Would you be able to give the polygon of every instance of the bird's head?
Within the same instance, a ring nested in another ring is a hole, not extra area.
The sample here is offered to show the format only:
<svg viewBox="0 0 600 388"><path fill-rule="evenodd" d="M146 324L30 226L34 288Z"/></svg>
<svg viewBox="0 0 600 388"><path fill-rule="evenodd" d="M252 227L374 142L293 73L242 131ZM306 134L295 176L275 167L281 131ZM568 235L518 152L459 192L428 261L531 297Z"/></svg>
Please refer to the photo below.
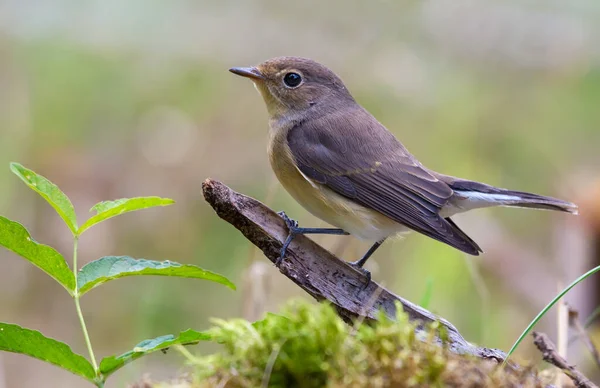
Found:
<svg viewBox="0 0 600 388"><path fill-rule="evenodd" d="M233 73L251 79L263 97L271 118L284 117L291 114L295 115L311 109L316 106L325 104L334 106L343 101L353 100L350 94L339 77L325 66L309 59L297 57L277 57L268 60L254 67L237 67L229 69Z"/></svg>

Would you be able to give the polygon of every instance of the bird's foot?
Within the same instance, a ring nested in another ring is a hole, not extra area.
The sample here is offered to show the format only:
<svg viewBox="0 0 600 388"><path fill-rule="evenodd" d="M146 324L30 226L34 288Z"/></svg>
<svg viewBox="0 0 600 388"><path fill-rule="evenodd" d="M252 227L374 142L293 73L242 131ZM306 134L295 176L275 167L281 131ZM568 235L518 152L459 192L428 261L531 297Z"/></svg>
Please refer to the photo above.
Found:
<svg viewBox="0 0 600 388"><path fill-rule="evenodd" d="M361 290L362 291L363 290L370 284L371 280L371 273L362 266L361 261L362 260L358 260L354 262L348 262L349 265L353 267L358 271L362 273L366 278L367 279Z"/></svg>
<svg viewBox="0 0 600 388"><path fill-rule="evenodd" d="M298 222L288 217L284 211L279 211L281 212L276 213L281 216L284 220L288 229L288 235L280 251L280 255L275 264L278 269L282 263L283 263L287 249L298 232L299 228L298 226Z"/></svg>
<svg viewBox="0 0 600 388"><path fill-rule="evenodd" d="M286 213L284 211L280 211L276 213L281 217L282 217L286 224L286 225L290 231L296 229L298 229L298 222L288 217Z"/></svg>

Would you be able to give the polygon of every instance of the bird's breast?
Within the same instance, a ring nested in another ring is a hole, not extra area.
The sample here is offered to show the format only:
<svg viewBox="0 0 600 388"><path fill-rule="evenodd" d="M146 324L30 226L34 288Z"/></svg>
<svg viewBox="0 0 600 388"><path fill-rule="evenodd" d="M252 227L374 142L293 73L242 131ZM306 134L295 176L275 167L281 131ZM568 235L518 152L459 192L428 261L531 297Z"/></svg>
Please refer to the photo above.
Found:
<svg viewBox="0 0 600 388"><path fill-rule="evenodd" d="M281 131L278 133L274 133L271 137L269 144L269 159L273 170L279 181L290 195L304 207L311 212L318 211L322 202L322 193L318 186L307 178L299 171L293 158L292 152L287 144L285 131ZM320 210L325 211L325 209Z"/></svg>

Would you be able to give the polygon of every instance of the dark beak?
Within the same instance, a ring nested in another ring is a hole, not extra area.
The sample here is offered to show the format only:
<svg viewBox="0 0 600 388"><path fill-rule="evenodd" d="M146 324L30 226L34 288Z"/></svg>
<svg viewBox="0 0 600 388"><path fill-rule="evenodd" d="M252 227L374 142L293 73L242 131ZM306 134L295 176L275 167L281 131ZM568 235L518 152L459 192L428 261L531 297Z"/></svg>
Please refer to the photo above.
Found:
<svg viewBox="0 0 600 388"><path fill-rule="evenodd" d="M265 78L264 77L256 67L235 67L230 69L229 70L229 71L237 75L253 79L263 80Z"/></svg>

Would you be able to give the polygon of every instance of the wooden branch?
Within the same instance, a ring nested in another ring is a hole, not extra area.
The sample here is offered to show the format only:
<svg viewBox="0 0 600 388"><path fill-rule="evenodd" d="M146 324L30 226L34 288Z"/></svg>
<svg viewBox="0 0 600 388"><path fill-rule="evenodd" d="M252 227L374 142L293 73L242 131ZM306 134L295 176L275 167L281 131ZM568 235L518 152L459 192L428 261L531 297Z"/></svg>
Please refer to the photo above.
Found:
<svg viewBox="0 0 600 388"><path fill-rule="evenodd" d="M501 362L507 357L503 351L476 346L466 341L454 326L446 320L390 292L373 281L366 285L367 280L364 275L305 236L297 235L287 250L286 258L280 267L280 272L317 300L329 300L344 320L350 322L359 317L375 320L378 311L383 310L387 316L394 318L396 314L396 303L399 302L412 321L419 322L417 330L422 330L424 323L438 321L447 329L449 349L458 354L468 354ZM205 199L213 208L219 216L241 231L246 238L260 249L271 262L275 263L279 256L281 247L287 236L288 230L284 221L278 214L257 200L238 193L218 181L207 179L202 184Z"/></svg>
<svg viewBox="0 0 600 388"><path fill-rule="evenodd" d="M572 380L576 387L581 388L599 388L573 366L568 363L555 349L555 346L546 334L538 332L533 332L534 343L538 349L542 352L543 359L547 362L559 368Z"/></svg>

